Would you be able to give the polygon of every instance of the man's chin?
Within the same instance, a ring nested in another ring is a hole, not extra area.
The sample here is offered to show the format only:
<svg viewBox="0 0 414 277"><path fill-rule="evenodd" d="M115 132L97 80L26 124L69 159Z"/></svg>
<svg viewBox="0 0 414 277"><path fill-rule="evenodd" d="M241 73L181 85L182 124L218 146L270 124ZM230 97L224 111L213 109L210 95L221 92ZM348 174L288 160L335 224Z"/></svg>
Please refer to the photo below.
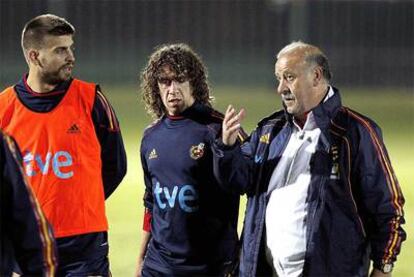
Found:
<svg viewBox="0 0 414 277"><path fill-rule="evenodd" d="M69 80L72 76L71 72L70 74L65 74L62 76L61 77L61 81L65 81Z"/></svg>
<svg viewBox="0 0 414 277"><path fill-rule="evenodd" d="M295 114L295 109L294 109L291 107L286 107L286 111L290 114L293 114L291 115Z"/></svg>
<svg viewBox="0 0 414 277"><path fill-rule="evenodd" d="M176 112L180 112L182 109L182 105L181 107L180 103L177 103L169 105L169 109L172 111Z"/></svg>
<svg viewBox="0 0 414 277"><path fill-rule="evenodd" d="M174 116L178 115L178 110L176 109L172 109L174 108L169 107L167 110L168 115Z"/></svg>

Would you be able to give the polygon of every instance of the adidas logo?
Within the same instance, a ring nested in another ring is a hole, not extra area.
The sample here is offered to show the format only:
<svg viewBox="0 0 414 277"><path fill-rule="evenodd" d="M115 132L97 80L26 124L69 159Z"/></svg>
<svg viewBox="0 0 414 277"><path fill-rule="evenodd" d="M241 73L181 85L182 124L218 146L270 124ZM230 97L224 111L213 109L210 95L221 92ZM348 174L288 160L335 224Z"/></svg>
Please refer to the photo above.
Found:
<svg viewBox="0 0 414 277"><path fill-rule="evenodd" d="M78 124L73 124L67 131L67 133L75 134L76 133L80 133L80 130L78 126L76 125Z"/></svg>
<svg viewBox="0 0 414 277"><path fill-rule="evenodd" d="M270 133L269 133L262 135L259 140L259 142L267 144L269 144L270 137Z"/></svg>
<svg viewBox="0 0 414 277"><path fill-rule="evenodd" d="M157 153L155 149L154 149L150 152L149 157L149 159L153 159L158 158L158 157Z"/></svg>

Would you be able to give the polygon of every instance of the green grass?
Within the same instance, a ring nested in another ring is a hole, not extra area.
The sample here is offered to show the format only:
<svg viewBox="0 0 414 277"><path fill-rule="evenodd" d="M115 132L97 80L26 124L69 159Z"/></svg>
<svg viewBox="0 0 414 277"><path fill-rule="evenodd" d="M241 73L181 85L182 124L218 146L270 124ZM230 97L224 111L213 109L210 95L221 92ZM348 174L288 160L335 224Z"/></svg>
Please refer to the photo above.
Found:
<svg viewBox="0 0 414 277"><path fill-rule="evenodd" d="M116 277L133 276L140 243L143 207L142 203L143 191L142 175L139 157L139 146L143 129L152 121L145 113L142 103L138 100L137 87L114 87L103 85L104 92L110 99L117 113L121 126L128 157L128 173L119 188L107 202L107 209L110 226L110 257L112 273ZM343 89L343 104L372 118L381 126L384 138L392 163L406 199L405 212L406 223L404 227L408 234L408 239L403 245L402 252L399 256L394 272L394 276L414 276L414 269L412 265L410 249L414 249L414 240L411 236L414 232L413 222L414 210L414 187L410 183L414 180L412 171L414 167L414 97L412 92L402 91L384 91L348 90ZM230 102L237 107L244 107L247 111L247 116L243 124L247 132L252 131L258 120L280 108L280 101L275 92L265 88L245 88L221 87L214 90L216 108L223 111ZM241 209L240 226L243 221L244 199Z"/></svg>

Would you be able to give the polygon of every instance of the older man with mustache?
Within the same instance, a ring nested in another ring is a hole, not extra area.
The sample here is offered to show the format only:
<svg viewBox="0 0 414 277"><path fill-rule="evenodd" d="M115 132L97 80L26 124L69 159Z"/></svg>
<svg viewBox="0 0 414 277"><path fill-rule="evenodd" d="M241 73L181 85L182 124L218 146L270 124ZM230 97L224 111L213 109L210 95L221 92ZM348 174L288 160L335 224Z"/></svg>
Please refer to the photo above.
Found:
<svg viewBox="0 0 414 277"><path fill-rule="evenodd" d="M249 141L239 145L236 139L244 113L243 109L238 114L232 106L228 107L222 126L222 140L218 139L213 146L215 174L222 184L247 194L248 200L243 235L240 268L240 276L367 276L371 260L373 264L372 276L389 276L406 234L400 225L404 223L403 208L404 200L384 145L379 127L370 119L346 107L342 106L339 91L330 84L331 75L327 58L318 47L301 42L294 42L284 47L278 54L275 69L275 76L279 83L277 90L282 99L284 108L259 122Z"/></svg>

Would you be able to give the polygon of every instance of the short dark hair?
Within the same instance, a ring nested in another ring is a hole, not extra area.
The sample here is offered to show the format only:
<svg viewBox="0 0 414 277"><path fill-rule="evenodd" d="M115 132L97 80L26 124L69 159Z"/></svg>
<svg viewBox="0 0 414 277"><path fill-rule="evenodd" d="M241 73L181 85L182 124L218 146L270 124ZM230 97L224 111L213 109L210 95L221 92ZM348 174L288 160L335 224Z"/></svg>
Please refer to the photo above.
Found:
<svg viewBox="0 0 414 277"><path fill-rule="evenodd" d="M44 14L35 17L26 23L23 29L22 34L21 42L23 51L27 50L30 48L35 48L37 49L41 47L45 36L49 35L53 36L72 35L75 33L75 27L71 24L65 19L52 14Z"/></svg>
<svg viewBox="0 0 414 277"><path fill-rule="evenodd" d="M154 118L159 118L165 114L165 108L162 102L158 86L158 78L164 66L168 65L177 76L181 75L188 79L193 91L193 96L195 100L209 106L211 106L212 97L210 95L209 86L207 82L207 71L200 57L187 45L182 43L176 44L169 44L158 46L149 58L148 63L141 74L141 87L142 99L145 104L146 111Z"/></svg>

